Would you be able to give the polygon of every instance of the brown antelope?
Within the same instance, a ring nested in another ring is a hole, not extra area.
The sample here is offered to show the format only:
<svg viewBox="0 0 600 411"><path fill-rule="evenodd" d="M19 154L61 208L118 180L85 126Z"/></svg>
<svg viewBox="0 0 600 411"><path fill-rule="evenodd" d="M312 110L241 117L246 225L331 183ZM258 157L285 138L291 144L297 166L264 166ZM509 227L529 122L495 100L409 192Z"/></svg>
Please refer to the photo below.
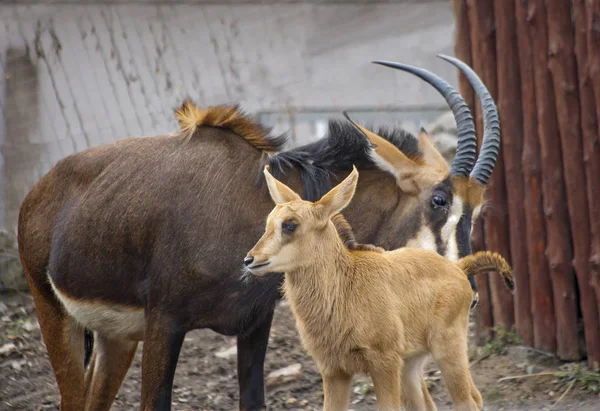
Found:
<svg viewBox="0 0 600 411"><path fill-rule="evenodd" d="M290 303L303 346L315 361L323 379L325 411L342 411L348 408L353 374L369 373L373 380L378 410L399 410L402 402L407 410L436 410L428 391L419 369L424 357L432 354L440 369L455 409L472 411L482 409L482 399L470 375L467 349L467 326L472 293L467 277L482 271L495 270L502 275L509 288L513 289L512 270L502 257L495 253L480 252L454 262L430 250L403 248L385 252L347 249L331 218L349 204L356 190L358 173L355 167L346 179L316 202L305 201L291 189L271 176L266 165L264 172L270 194L276 205L268 216L264 233L244 259L247 269L254 275L261 276L270 272L285 272L284 293Z"/></svg>
<svg viewBox="0 0 600 411"><path fill-rule="evenodd" d="M459 61L447 58L469 77L485 108L483 146L475 166L476 134L468 107L458 93L438 76L413 66L396 65L401 69L417 75L440 91L457 117L458 151L450 169L422 130L418 138L399 130L362 133L347 122L331 121L327 137L314 143L281 153L286 137L275 136L233 106L222 106L200 109L188 100L176 113L182 130L172 134L148 138L129 138L74 154L58 162L29 192L21 207L18 231L20 256L35 302L38 318L61 395L61 410L109 410L140 340L144 340L142 366L141 410L170 410L173 378L184 335L192 329L207 328L226 335L237 335L239 396L241 410L256 410L265 408L263 375L264 361L273 312L280 295L282 275L242 280L240 261L262 231L262 222L272 207L260 176L263 164L270 164L273 174L295 189L303 189L307 200L317 199L357 164L362 176L354 201L345 213L360 241L395 248L404 245L432 249L453 260L471 254L469 242L472 221L479 215L484 189L497 156L499 132L494 104L475 72ZM90 361L85 371L84 329L93 330L95 339Z"/></svg>

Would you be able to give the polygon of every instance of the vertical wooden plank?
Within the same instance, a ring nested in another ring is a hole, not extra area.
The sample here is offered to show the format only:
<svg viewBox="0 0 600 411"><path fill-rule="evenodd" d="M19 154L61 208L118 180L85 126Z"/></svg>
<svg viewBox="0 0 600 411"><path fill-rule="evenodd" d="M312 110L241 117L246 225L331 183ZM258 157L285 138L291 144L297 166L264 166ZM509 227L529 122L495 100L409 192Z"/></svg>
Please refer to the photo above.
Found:
<svg viewBox="0 0 600 411"><path fill-rule="evenodd" d="M476 315L475 319L478 344L484 344L490 335L490 331L493 325L493 321L491 301L489 286L489 273L481 274L476 277L476 282L479 294L479 301L476 311ZM470 29L467 0L453 0L453 6L455 18L455 56L472 67ZM459 76L459 84L460 92L466 102L472 109L474 114L476 107L474 93L473 89L470 85L465 76L461 73ZM479 218L474 227L472 235L472 247L474 251L479 251L485 249L483 227L483 218Z"/></svg>
<svg viewBox="0 0 600 411"><path fill-rule="evenodd" d="M546 249L546 228L543 213L542 171L538 133L537 115L533 63L533 51L527 19L527 2L523 0L515 0L515 8L517 25L521 88L521 96L523 115L523 142L522 165L524 184L523 202L528 206L524 207L526 237L528 249L527 259L531 289L531 300L533 319L533 344L536 348L552 353L556 353L556 328L552 284L547 261L544 254Z"/></svg>
<svg viewBox="0 0 600 411"><path fill-rule="evenodd" d="M525 216L522 203L524 195L522 166L521 162L523 147L523 123L521 102L520 75L519 70L514 69L519 66L519 61L515 15L515 5L513 1L494 0L494 11L496 26L496 53L502 57L497 60L498 90L497 102L502 128L502 146L505 171L506 193L506 201L508 213L510 249L512 260L512 266L517 286L514 299L515 309L515 322L518 335L526 345L533 345L533 329L530 298L530 286L527 262L528 251L526 239L522 234L522 230L525 225Z"/></svg>
<svg viewBox="0 0 600 411"><path fill-rule="evenodd" d="M577 328L577 305L575 276L571 266L572 252L570 241L569 218L566 200L566 193L562 167L562 160L553 84L548 65L548 34L545 0L530 0L528 6L528 14L533 42L533 61L539 134L542 162L544 205L547 233L547 247L546 252L552 279L557 330L557 353L561 359L576 360L581 358Z"/></svg>
<svg viewBox="0 0 600 411"><path fill-rule="evenodd" d="M577 69L575 57L575 44L571 11L571 5L567 2L547 2L547 11L549 54L549 68L552 75L561 143L561 148L573 247L573 265L579 285L579 300L583 318L585 340L590 364L600 364L600 331L596 298L591 282L588 262L590 255L590 235L589 212L586 191L586 178L583 160Z"/></svg>
<svg viewBox="0 0 600 411"><path fill-rule="evenodd" d="M593 89L596 105L595 103L596 118L600 119L600 0L586 0L586 19L588 62L588 73L590 77L590 85ZM590 260L590 264L592 275L592 283L595 289L598 302L600 303L600 219L598 215L598 205L600 202L600 185L596 184L590 193L590 205L594 205L596 209L596 213L591 222L593 235L592 251ZM590 165L595 172L593 176L596 182L600 179L600 175L597 171L600 166L600 128L595 134L591 134L585 139L586 149L586 153L589 157L588 162L588 169ZM600 127L600 120L597 126Z"/></svg>
<svg viewBox="0 0 600 411"><path fill-rule="evenodd" d="M471 39L473 62L473 68L478 73L493 97L497 99L496 50L496 44L493 0L480 0L469 3L469 20L471 24ZM484 213L486 248L498 252L510 261L510 254L505 180L504 175L504 163L502 149L500 151L495 168L487 187L487 196L490 206L485 209ZM510 330L514 323L514 313L513 296L505 286L500 276L494 274L490 279L494 326L500 326ZM477 124L481 125L481 111L477 111ZM482 126L477 128L482 131Z"/></svg>

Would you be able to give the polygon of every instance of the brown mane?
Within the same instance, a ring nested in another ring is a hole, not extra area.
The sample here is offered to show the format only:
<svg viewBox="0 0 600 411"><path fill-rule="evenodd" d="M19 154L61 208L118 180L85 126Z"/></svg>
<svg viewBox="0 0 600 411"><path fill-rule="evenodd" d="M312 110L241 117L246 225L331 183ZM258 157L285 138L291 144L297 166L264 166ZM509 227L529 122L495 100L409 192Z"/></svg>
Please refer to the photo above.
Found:
<svg viewBox="0 0 600 411"><path fill-rule="evenodd" d="M354 233L351 226L342 214L338 213L331 218L334 225L339 236L344 243L345 246L350 250L366 250L373 251L384 252L384 249L373 245L367 244L361 244L356 241Z"/></svg>
<svg viewBox="0 0 600 411"><path fill-rule="evenodd" d="M178 120L180 127L180 131L186 141L192 139L200 127L204 126L228 129L243 138L254 147L259 150L269 153L275 153L281 150L286 143L286 139L284 135L276 136L269 135L271 130L261 125L255 120L243 112L239 105L229 105L210 106L206 108L202 108L198 106L188 97L181 106L175 111L175 115Z"/></svg>

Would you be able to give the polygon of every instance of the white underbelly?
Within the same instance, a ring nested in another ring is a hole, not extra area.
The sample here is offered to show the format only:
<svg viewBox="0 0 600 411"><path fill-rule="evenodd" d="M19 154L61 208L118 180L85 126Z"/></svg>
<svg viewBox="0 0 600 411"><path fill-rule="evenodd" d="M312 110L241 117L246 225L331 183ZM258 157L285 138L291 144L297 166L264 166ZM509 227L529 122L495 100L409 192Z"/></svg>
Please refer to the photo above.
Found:
<svg viewBox="0 0 600 411"><path fill-rule="evenodd" d="M145 329L145 321L144 310L141 308L126 306L117 304L92 301L85 301L69 297L56 288L49 276L48 278L55 294L70 316L80 325L103 335L140 341L144 339Z"/></svg>

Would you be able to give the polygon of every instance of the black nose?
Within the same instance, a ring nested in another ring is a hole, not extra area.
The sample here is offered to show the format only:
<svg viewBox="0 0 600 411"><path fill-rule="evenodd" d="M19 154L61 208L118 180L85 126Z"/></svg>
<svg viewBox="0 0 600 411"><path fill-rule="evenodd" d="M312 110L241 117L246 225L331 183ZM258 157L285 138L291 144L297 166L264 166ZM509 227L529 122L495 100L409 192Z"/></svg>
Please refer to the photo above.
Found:
<svg viewBox="0 0 600 411"><path fill-rule="evenodd" d="M254 257L246 257L244 260L244 262L245 266L249 266L254 261Z"/></svg>

